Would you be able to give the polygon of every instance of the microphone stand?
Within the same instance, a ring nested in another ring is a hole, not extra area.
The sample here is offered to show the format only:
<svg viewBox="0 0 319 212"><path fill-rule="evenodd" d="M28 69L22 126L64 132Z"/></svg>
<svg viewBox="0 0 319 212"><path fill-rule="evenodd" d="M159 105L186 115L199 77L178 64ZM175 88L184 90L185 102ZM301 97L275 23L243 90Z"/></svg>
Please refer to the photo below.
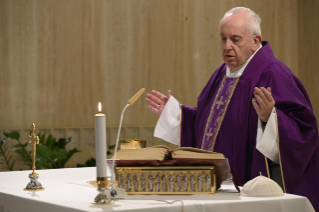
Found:
<svg viewBox="0 0 319 212"><path fill-rule="evenodd" d="M141 88L132 98L128 100L127 104L122 111L118 131L114 153L112 164L112 174L111 179L114 180L115 180L115 162L116 156L119 140L122 123L122 122L126 108L134 104L136 100L140 97L145 90L145 88ZM126 196L127 195L124 189L118 188L116 190L115 185L114 183L112 186L112 190L110 193L113 198L117 197L118 198L122 198Z"/></svg>
<svg viewBox="0 0 319 212"><path fill-rule="evenodd" d="M120 122L119 126L118 131L116 142L116 146L115 147L113 159L112 164L112 175L111 180L115 180L115 169L114 171L115 166L115 162L116 156L119 140L120 133L122 124L122 122L125 110L127 110L125 109L131 105L129 104L127 104L123 109L121 115ZM115 190L115 184L113 184L112 187L113 190Z"/></svg>

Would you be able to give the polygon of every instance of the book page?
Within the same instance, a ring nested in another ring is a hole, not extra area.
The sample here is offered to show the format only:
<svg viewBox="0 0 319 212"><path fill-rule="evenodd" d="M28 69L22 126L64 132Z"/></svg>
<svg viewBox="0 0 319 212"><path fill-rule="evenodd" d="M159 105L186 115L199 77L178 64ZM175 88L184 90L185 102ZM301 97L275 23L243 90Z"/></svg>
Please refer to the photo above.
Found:
<svg viewBox="0 0 319 212"><path fill-rule="evenodd" d="M172 152L172 157L175 158L199 158L216 159L221 159L225 158L223 154L209 151L204 150L191 147L182 147L177 149Z"/></svg>
<svg viewBox="0 0 319 212"><path fill-rule="evenodd" d="M170 151L164 148L145 148L143 149L122 149L118 151L116 155L116 159L127 160L164 160L164 159L170 152Z"/></svg>
<svg viewBox="0 0 319 212"><path fill-rule="evenodd" d="M215 154L222 154L220 153L214 152L205 150L192 147L182 147L178 148L172 151L184 150L183 151L199 152L200 153Z"/></svg>
<svg viewBox="0 0 319 212"><path fill-rule="evenodd" d="M164 145L155 145L157 146L146 147L149 148L163 148L168 150L172 150L170 148Z"/></svg>

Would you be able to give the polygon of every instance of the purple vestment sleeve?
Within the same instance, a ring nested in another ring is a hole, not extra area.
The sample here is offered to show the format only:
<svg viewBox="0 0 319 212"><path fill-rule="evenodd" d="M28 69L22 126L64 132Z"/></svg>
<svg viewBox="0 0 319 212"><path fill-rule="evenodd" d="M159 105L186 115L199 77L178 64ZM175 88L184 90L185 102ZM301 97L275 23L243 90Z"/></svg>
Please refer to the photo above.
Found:
<svg viewBox="0 0 319 212"><path fill-rule="evenodd" d="M194 125L191 123L195 123L196 113L197 109L196 108L182 105L182 109L181 124L181 128L183 131L183 133L181 133L181 147L196 147L196 144L194 143L195 139L194 132Z"/></svg>

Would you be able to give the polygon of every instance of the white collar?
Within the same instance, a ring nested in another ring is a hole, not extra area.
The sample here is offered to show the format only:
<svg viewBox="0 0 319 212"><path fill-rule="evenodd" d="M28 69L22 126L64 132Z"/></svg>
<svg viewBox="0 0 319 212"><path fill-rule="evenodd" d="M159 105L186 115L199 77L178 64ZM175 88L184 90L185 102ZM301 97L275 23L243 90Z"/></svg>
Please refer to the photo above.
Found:
<svg viewBox="0 0 319 212"><path fill-rule="evenodd" d="M255 51L253 55L246 61L246 64L237 70L233 72L231 72L229 67L227 65L226 72L226 76L229 78L237 78L241 76L245 69L248 64L253 57L258 51L258 50L262 48L262 45L260 44L259 48Z"/></svg>

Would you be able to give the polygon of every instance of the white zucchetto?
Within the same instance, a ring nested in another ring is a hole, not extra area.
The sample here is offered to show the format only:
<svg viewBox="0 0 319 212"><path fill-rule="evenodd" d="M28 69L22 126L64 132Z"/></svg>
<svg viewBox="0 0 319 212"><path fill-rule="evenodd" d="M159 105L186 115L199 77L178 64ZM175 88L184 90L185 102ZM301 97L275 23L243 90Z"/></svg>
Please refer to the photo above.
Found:
<svg viewBox="0 0 319 212"><path fill-rule="evenodd" d="M261 175L247 182L243 187L240 193L241 196L252 197L277 197L282 196L284 195L283 191L279 185L274 181L268 178Z"/></svg>

